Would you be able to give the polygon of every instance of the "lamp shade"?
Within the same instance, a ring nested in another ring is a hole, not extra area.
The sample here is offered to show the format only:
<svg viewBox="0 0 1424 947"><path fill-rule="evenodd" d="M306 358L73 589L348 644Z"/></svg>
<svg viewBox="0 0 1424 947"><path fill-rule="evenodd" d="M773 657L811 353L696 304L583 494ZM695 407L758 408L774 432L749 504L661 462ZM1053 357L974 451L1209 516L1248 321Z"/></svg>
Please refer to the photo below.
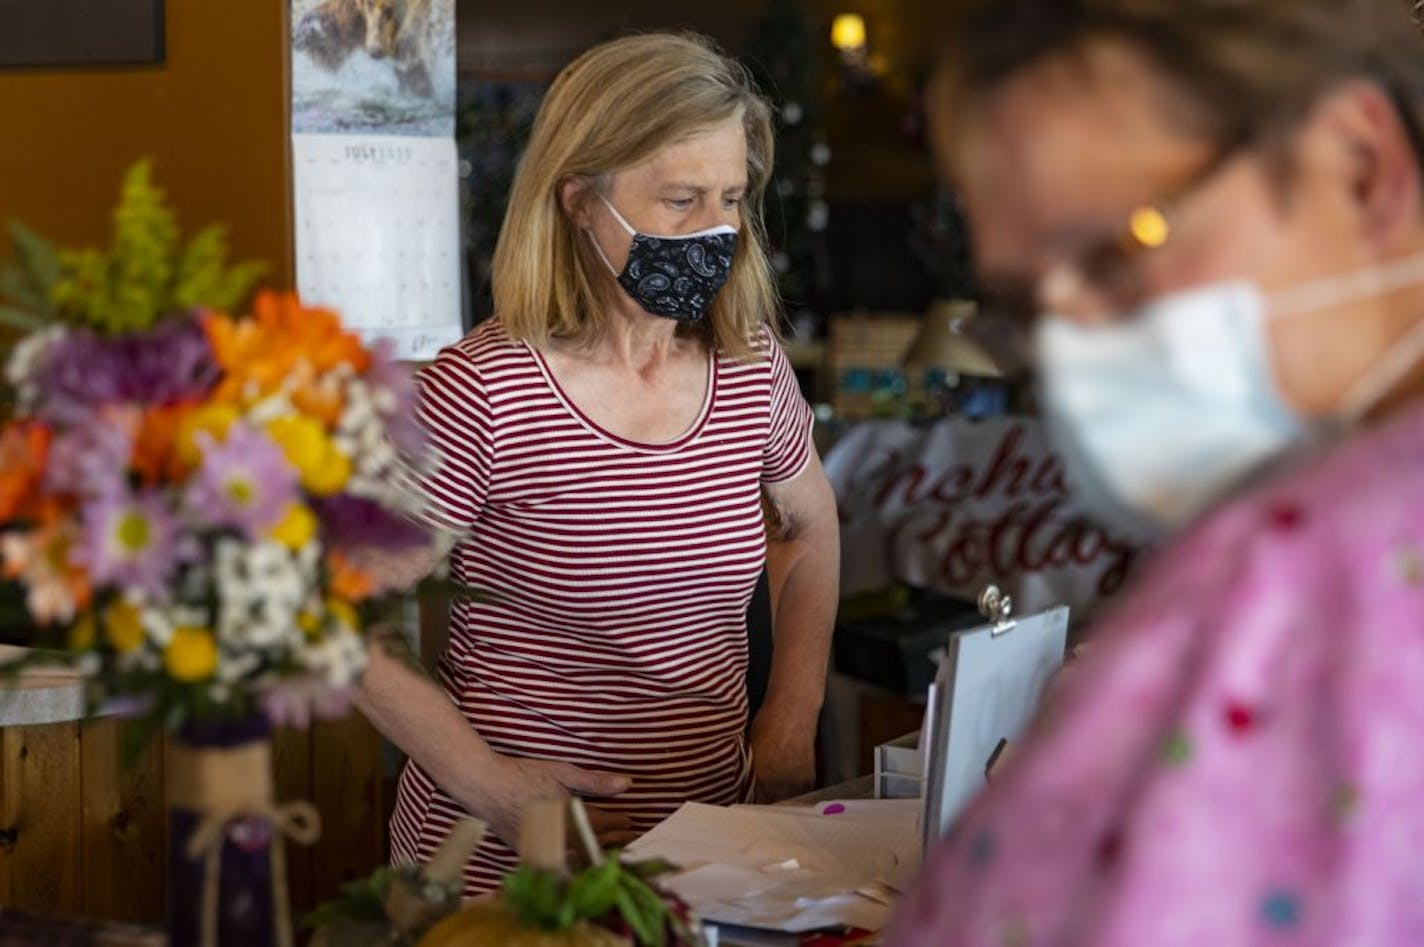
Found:
<svg viewBox="0 0 1424 947"><path fill-rule="evenodd" d="M844 13L836 16L832 22L831 39L832 45L837 49L842 51L863 49L867 45L866 25L862 15L852 13Z"/></svg>
<svg viewBox="0 0 1424 947"><path fill-rule="evenodd" d="M936 301L932 304L919 333L908 349L903 359L904 366L921 370L938 369L947 373L994 378L1003 377L1004 372L983 348L960 331L960 327L974 316L976 309L975 302L968 300Z"/></svg>

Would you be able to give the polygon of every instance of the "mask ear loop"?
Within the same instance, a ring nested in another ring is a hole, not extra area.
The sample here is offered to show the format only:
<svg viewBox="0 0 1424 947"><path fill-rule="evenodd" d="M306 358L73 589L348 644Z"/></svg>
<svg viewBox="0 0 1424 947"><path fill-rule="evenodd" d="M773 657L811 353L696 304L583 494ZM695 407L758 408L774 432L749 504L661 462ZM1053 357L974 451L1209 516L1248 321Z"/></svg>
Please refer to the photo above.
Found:
<svg viewBox="0 0 1424 947"><path fill-rule="evenodd" d="M617 222L623 227L630 237L636 237L637 231L631 226L606 197L600 192L599 197L612 214Z"/></svg>
<svg viewBox="0 0 1424 947"><path fill-rule="evenodd" d="M1367 268L1357 273L1325 278L1274 294L1268 302L1271 320L1304 315L1363 298L1378 296L1424 283L1424 254L1417 254L1403 259ZM1396 386L1424 356L1424 318L1393 344L1381 361L1377 363L1347 391L1336 412L1336 420L1346 426L1358 422Z"/></svg>
<svg viewBox="0 0 1424 947"><path fill-rule="evenodd" d="M1367 267L1357 272L1325 277L1294 287L1273 293L1267 301L1271 319L1295 317L1361 299L1382 295L1424 283L1424 252L1402 259Z"/></svg>
<svg viewBox="0 0 1424 947"><path fill-rule="evenodd" d="M1424 318L1420 318L1389 350L1382 361L1371 369L1349 389L1341 403L1340 414L1343 422L1352 424L1362 419L1402 381L1406 378L1424 357Z"/></svg>
<svg viewBox="0 0 1424 947"><path fill-rule="evenodd" d="M600 245L591 228L585 228L585 232L588 236L597 254L609 271L616 279L622 274L615 268ZM599 197L619 224L625 229L631 237L636 237L636 232L603 194L599 193Z"/></svg>
<svg viewBox="0 0 1424 947"><path fill-rule="evenodd" d="M600 245L591 228L584 231L588 237L590 242L596 253L605 265L609 271L616 279L621 274L614 267Z"/></svg>

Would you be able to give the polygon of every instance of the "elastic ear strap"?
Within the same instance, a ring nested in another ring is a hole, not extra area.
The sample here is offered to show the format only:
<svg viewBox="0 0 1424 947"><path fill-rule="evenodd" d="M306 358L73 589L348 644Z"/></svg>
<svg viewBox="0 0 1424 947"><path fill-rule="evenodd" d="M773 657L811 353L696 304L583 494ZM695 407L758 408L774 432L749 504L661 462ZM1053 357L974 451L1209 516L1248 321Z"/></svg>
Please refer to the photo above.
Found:
<svg viewBox="0 0 1424 947"><path fill-rule="evenodd" d="M1401 259L1374 265L1349 273L1324 277L1273 293L1268 300L1268 315L1273 319L1308 314L1361 299L1382 295L1424 283L1424 254L1416 254Z"/></svg>
<svg viewBox="0 0 1424 947"><path fill-rule="evenodd" d="M637 232L623 217L605 196L601 192L598 196L608 208L615 218L630 236L636 236Z"/></svg>
<svg viewBox="0 0 1424 947"><path fill-rule="evenodd" d="M590 229L585 231L595 251L613 276L617 278L620 274L613 266L598 242L592 230Z"/></svg>
<svg viewBox="0 0 1424 947"><path fill-rule="evenodd" d="M1385 356L1351 387L1341 403L1340 416L1347 423L1355 423L1365 416L1403 380L1407 377L1424 356L1424 319L1419 319L1390 349Z"/></svg>

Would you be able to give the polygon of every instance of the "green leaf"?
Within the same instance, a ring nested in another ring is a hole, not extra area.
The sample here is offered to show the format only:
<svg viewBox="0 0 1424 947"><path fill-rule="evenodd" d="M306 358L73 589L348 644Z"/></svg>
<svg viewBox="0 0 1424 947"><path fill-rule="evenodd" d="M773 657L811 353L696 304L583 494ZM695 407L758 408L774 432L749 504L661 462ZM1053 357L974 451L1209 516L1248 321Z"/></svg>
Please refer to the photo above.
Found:
<svg viewBox="0 0 1424 947"><path fill-rule="evenodd" d="M555 873L522 867L506 875L503 884L506 902L519 916L523 923L551 931L565 930L580 920L596 921L614 911L623 919L641 947L666 947L668 926L673 916L659 894L615 858L609 858L600 865L587 869L565 882Z"/></svg>
<svg viewBox="0 0 1424 947"><path fill-rule="evenodd" d="M61 274L57 252L51 244L17 220L11 220L7 228L13 244L17 261L31 281L33 288L44 292Z"/></svg>
<svg viewBox="0 0 1424 947"><path fill-rule="evenodd" d="M23 328L43 326L54 318L54 308L51 302L51 289L61 273L56 252L48 243L17 221L11 221L7 228L12 240L14 255L0 270L0 298L9 299L11 311L4 320L9 324Z"/></svg>
<svg viewBox="0 0 1424 947"><path fill-rule="evenodd" d="M620 914L632 931L638 944L642 947L653 943L655 934L652 928L652 920L643 916L637 903L627 887L620 886L616 895L616 905Z"/></svg>
<svg viewBox="0 0 1424 947"><path fill-rule="evenodd" d="M230 312L242 302L256 281L267 269L266 264L256 261L246 262L229 268L226 264L228 252L225 227L213 224L193 236L178 262L170 307L178 309L201 307Z"/></svg>
<svg viewBox="0 0 1424 947"><path fill-rule="evenodd" d="M522 866L515 871L505 876L503 883L506 900L518 913L523 923L547 930L560 930L561 906L564 900L563 885L554 873ZM574 923L571 918L563 927Z"/></svg>
<svg viewBox="0 0 1424 947"><path fill-rule="evenodd" d="M619 863L611 857L598 866L582 873L572 880L569 891L569 899L580 918L599 918L614 907L619 886Z"/></svg>
<svg viewBox="0 0 1424 947"><path fill-rule="evenodd" d="M46 324L44 320L34 315L33 312L12 307L0 305L0 324L27 332L45 328Z"/></svg>
<svg viewBox="0 0 1424 947"><path fill-rule="evenodd" d="M579 919L574 903L565 897L557 906L554 917L553 929L557 931L565 930L572 926Z"/></svg>
<svg viewBox="0 0 1424 947"><path fill-rule="evenodd" d="M0 268L0 297L10 302L14 307L25 311L27 315L38 318L40 314L52 311L47 288L43 291L36 288L30 277L23 269L20 264L12 260Z"/></svg>
<svg viewBox="0 0 1424 947"><path fill-rule="evenodd" d="M621 876L623 890L629 894L636 905L647 930L646 935L640 935L640 947L665 947L666 937L666 918L669 910L660 896L643 881L630 874L624 873Z"/></svg>
<svg viewBox="0 0 1424 947"><path fill-rule="evenodd" d="M327 926L343 920L383 922L387 920L385 902L399 870L386 866L377 869L368 876L341 884L338 898L322 904L310 913L299 919L298 926L302 928L313 928Z"/></svg>

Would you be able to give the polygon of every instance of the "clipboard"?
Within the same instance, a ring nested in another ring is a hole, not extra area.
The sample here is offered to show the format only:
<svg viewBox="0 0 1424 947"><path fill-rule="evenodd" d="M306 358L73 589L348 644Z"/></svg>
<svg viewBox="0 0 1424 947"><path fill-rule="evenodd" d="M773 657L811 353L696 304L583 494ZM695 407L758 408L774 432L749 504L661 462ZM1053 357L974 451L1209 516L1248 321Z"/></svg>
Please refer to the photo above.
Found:
<svg viewBox="0 0 1424 947"><path fill-rule="evenodd" d="M923 743L925 758L924 838L927 849L948 830L966 803L985 785L988 767L1007 745L1019 738L1033 718L1048 680L1062 664L1066 648L1069 611L1065 605L1021 618L1010 618L1012 602L991 585L980 597L980 609L989 619L989 623L952 635L929 695Z"/></svg>

